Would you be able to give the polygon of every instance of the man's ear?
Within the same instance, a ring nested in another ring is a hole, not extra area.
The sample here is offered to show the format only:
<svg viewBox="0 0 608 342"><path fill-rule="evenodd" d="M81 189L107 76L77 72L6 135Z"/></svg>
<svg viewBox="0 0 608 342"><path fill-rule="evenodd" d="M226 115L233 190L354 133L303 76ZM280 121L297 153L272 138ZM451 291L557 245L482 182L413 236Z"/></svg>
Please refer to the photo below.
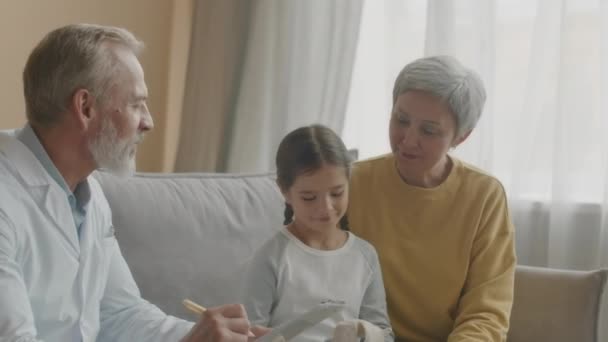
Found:
<svg viewBox="0 0 608 342"><path fill-rule="evenodd" d="M81 129L86 130L95 119L97 114L95 105L95 99L93 95L86 89L82 88L75 91L71 99L72 114L74 115L77 123Z"/></svg>
<svg viewBox="0 0 608 342"><path fill-rule="evenodd" d="M457 147L459 145L467 139L470 135L472 131L473 130L470 130L466 132L466 133L455 139L454 140L451 146L453 148Z"/></svg>

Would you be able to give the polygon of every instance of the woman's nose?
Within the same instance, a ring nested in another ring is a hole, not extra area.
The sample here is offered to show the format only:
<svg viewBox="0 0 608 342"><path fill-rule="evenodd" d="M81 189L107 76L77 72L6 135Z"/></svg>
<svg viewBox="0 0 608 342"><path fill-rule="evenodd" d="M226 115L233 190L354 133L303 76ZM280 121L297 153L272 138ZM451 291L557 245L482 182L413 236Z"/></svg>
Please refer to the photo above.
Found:
<svg viewBox="0 0 608 342"><path fill-rule="evenodd" d="M413 127L407 127L403 129L400 143L404 146L412 146L417 144L418 139L418 135L416 131Z"/></svg>

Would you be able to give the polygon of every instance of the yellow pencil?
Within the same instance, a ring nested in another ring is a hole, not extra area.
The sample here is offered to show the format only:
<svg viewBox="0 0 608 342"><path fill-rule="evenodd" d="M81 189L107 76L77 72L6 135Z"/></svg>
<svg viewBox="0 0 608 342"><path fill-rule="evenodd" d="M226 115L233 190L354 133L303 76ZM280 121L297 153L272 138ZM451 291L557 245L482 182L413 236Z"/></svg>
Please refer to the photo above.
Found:
<svg viewBox="0 0 608 342"><path fill-rule="evenodd" d="M188 299L184 299L182 303L187 309L196 314L200 314L199 315L205 312L206 310L206 308Z"/></svg>

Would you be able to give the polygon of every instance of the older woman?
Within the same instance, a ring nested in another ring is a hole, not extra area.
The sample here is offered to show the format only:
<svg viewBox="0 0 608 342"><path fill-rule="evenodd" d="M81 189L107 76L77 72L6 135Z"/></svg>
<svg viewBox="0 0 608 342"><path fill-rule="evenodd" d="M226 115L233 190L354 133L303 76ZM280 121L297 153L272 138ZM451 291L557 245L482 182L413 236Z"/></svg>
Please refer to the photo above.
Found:
<svg viewBox="0 0 608 342"><path fill-rule="evenodd" d="M406 66L396 79L393 94L393 107L388 131L392 153L357 163L353 171L350 196L349 219L352 231L370 241L378 251L386 288L389 314L398 341L504 341L507 332L513 296L514 269L516 262L514 250L514 234L503 187L498 180L484 172L449 155L448 151L463 142L469 135L480 117L486 96L480 77L453 58L445 56L418 59Z"/></svg>

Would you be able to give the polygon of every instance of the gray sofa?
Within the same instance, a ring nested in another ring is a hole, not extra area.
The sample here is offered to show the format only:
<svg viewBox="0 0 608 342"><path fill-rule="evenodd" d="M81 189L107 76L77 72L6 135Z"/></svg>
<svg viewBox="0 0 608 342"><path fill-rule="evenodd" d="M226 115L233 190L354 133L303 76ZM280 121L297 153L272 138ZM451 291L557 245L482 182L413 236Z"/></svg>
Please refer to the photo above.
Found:
<svg viewBox="0 0 608 342"><path fill-rule="evenodd" d="M185 318L196 319L181 306L182 299L189 298L206 306L211 306L238 301L237 289L242 283L242 271L252 252L277 230L282 223L283 201L271 174L240 175L220 174L140 174L133 178L120 179L104 173L94 175L100 181L113 212L113 220L122 251L145 298L154 303L168 313ZM538 341L565 341L590 342L601 341L598 332L602 321L607 325L606 319L600 320L600 304L607 277L606 271L580 272L535 268L519 266L516 272L515 296L509 342Z"/></svg>

